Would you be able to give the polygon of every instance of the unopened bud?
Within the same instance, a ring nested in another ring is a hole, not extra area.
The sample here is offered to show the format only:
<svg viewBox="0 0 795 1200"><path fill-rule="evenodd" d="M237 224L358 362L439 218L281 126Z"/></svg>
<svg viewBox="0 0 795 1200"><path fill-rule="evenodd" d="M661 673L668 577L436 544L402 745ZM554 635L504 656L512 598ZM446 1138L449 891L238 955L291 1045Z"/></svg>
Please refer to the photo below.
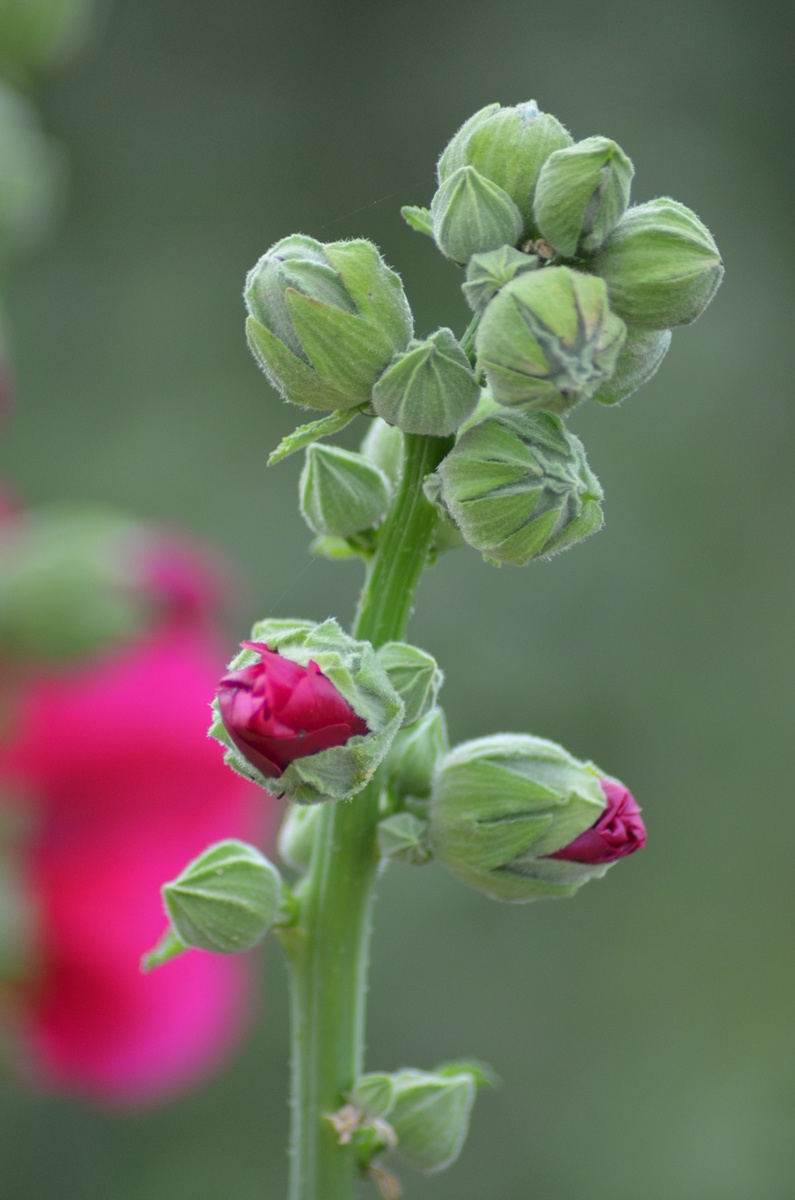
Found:
<svg viewBox="0 0 795 1200"><path fill-rule="evenodd" d="M403 726L412 726L428 713L434 704L443 680L443 675L434 658L426 652L409 644L400 642L389 642L379 648L377 655L388 676L391 683L401 698L405 707Z"/></svg>
<svg viewBox="0 0 795 1200"><path fill-rule="evenodd" d="M250 349L272 384L288 401L324 410L348 409L370 399L371 388L396 351L405 348L412 334L413 319L398 275L387 267L375 246L366 239L324 244L302 235L292 235L273 246L247 275L245 297L250 315L247 326Z"/></svg>
<svg viewBox="0 0 795 1200"><path fill-rule="evenodd" d="M450 329L442 328L423 341L413 340L405 352L398 353L374 387L372 395L373 408L382 418L406 432L440 437L452 434L473 411L479 395L478 385L466 354Z"/></svg>
<svg viewBox="0 0 795 1200"><path fill-rule="evenodd" d="M446 723L442 709L436 707L413 726L400 732L395 739L384 763L384 780L391 795L402 800L425 800L430 796L433 776L438 764L449 749L449 744Z"/></svg>
<svg viewBox="0 0 795 1200"><path fill-rule="evenodd" d="M606 405L615 404L631 395L655 374L670 346L672 336L670 330L652 331L629 328L626 340L617 360L613 375L606 381L592 399Z"/></svg>
<svg viewBox="0 0 795 1200"><path fill-rule="evenodd" d="M277 848L282 859L292 868L302 872L308 869L311 861L314 846L316 823L322 808L318 805L309 805L289 804L278 837Z"/></svg>
<svg viewBox="0 0 795 1200"><path fill-rule="evenodd" d="M593 395L612 373L627 332L623 322L610 310L604 281L562 266L520 274L498 292L484 312L476 337L478 364L484 371L494 399L504 405L528 405L551 412L565 413L580 401Z"/></svg>
<svg viewBox="0 0 795 1200"><path fill-rule="evenodd" d="M604 137L591 137L553 153L542 166L536 187L534 205L535 222L542 235L564 257L573 257L577 252L592 253L600 247L622 216L628 204L634 169L632 163L616 143Z"/></svg>
<svg viewBox="0 0 795 1200"><path fill-rule="evenodd" d="M467 304L475 313L482 314L489 302L500 289L517 275L538 268L538 258L518 250L512 246L505 245L496 250L473 256L468 263L466 281L462 287Z"/></svg>
<svg viewBox="0 0 795 1200"><path fill-rule="evenodd" d="M364 456L332 445L314 443L307 448L305 463L299 482L300 510L309 527L319 535L344 538L379 524L387 512L391 496L391 486L386 476Z"/></svg>
<svg viewBox="0 0 795 1200"><path fill-rule="evenodd" d="M389 424L380 418L375 418L371 423L368 432L360 445L360 452L387 476L394 489L398 487L402 475L405 451L403 432L395 426Z"/></svg>
<svg viewBox="0 0 795 1200"><path fill-rule="evenodd" d="M377 826L377 837L379 849L382 858L396 861L408 865L424 865L433 857L428 844L428 821L408 812L402 812L383 819Z"/></svg>
<svg viewBox="0 0 795 1200"><path fill-rule="evenodd" d="M434 196L431 206L434 238L443 255L463 265L475 254L497 249L504 244L515 245L521 240L523 229L523 218L510 196L498 185L471 166L465 166L455 172L441 184Z"/></svg>
<svg viewBox="0 0 795 1200"><path fill-rule="evenodd" d="M177 878L162 887L163 901L172 925L160 944L144 961L145 968L151 968L189 947L225 954L247 951L259 943L278 919L282 902L282 882L277 868L254 847L231 838L211 846L189 864Z"/></svg>
<svg viewBox="0 0 795 1200"><path fill-rule="evenodd" d="M503 734L464 743L448 754L436 774L429 812L431 847L437 859L458 877L497 900L520 901L573 894L582 884L605 873L611 862L641 847L646 837L637 806L621 784L605 779L593 764L579 762L558 745L529 735ZM599 832L606 819L610 831Z"/></svg>
<svg viewBox="0 0 795 1200"><path fill-rule="evenodd" d="M469 428L437 468L442 500L467 542L491 561L520 565L556 553L599 529L603 523L601 486L589 467L581 442L552 413L504 412Z"/></svg>
<svg viewBox="0 0 795 1200"><path fill-rule="evenodd" d="M412 1165L427 1173L437 1172L452 1164L459 1156L468 1131L470 1117L476 1093L475 1081L470 1073L448 1076L413 1070L404 1070L393 1075L394 1099L387 1118L397 1137L398 1153Z"/></svg>
<svg viewBox="0 0 795 1200"><path fill-rule="evenodd" d="M650 330L661 330L693 322L707 307L723 277L723 266L718 249L709 231L689 208L669 198L661 198L628 209L593 261L593 270L606 281L613 310L632 327Z"/></svg>
<svg viewBox="0 0 795 1200"><path fill-rule="evenodd" d="M509 195L522 215L523 233L528 236L533 230L532 202L537 179L543 164L553 152L571 144L571 136L555 117L539 111L537 103L533 100L511 107L502 107L497 104L487 106L470 118L454 136L439 160L437 171L440 183L444 183L456 169L470 165L495 183Z"/></svg>

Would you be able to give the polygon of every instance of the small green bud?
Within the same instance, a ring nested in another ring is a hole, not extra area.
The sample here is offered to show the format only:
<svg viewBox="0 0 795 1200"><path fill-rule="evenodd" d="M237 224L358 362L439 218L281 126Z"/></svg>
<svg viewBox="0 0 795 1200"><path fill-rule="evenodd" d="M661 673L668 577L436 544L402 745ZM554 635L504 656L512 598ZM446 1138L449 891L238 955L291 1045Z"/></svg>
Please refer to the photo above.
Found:
<svg viewBox="0 0 795 1200"><path fill-rule="evenodd" d="M467 430L436 470L441 483L441 498L467 542L490 560L518 565L556 553L599 529L603 523L601 486L588 465L582 443L553 414L516 411L489 417Z"/></svg>
<svg viewBox="0 0 795 1200"><path fill-rule="evenodd" d="M615 404L631 395L655 374L670 346L672 336L670 330L652 331L630 328L623 348L617 360L614 373L591 399L606 405Z"/></svg>
<svg viewBox="0 0 795 1200"><path fill-rule="evenodd" d="M437 171L440 184L444 183L457 169L469 165L503 189L511 198L522 215L523 232L526 236L534 232L532 205L537 178L544 163L552 153L572 144L572 138L556 118L540 111L534 100L512 107L502 107L497 104L487 106L467 121L450 142L439 160ZM518 239L504 239L515 244Z"/></svg>
<svg viewBox="0 0 795 1200"><path fill-rule="evenodd" d="M627 208L634 168L630 160L616 143L604 137L591 137L551 154L542 167L536 187L534 205L535 223L543 236L563 257L573 257L578 250L590 254L601 246Z"/></svg>
<svg viewBox="0 0 795 1200"><path fill-rule="evenodd" d="M184 945L227 955L247 950L261 942L279 916L282 890L281 879L277 868L255 848L242 842L230 839L211 846L188 865L177 878L162 888L164 903L173 929Z"/></svg>
<svg viewBox="0 0 795 1200"><path fill-rule="evenodd" d="M427 1173L437 1172L452 1164L459 1156L468 1131L470 1117L476 1093L476 1086L472 1074L466 1073L447 1077L414 1070L404 1070L393 1075L394 1097L392 1105L386 1116L397 1137L399 1154L413 1166Z"/></svg>
<svg viewBox="0 0 795 1200"><path fill-rule="evenodd" d="M579 762L558 745L529 735L503 734L463 743L447 755L437 771L429 810L431 847L438 860L459 878L496 899L521 902L547 896L572 895L582 883L604 874L610 863L593 864L545 857L567 846L598 820L607 803L598 771L592 764Z"/></svg>
<svg viewBox="0 0 795 1200"><path fill-rule="evenodd" d="M378 649L377 655L392 684L404 703L405 711L403 727L413 725L428 713L435 703L437 695L443 681L443 675L432 655L404 642L387 642Z"/></svg>
<svg viewBox="0 0 795 1200"><path fill-rule="evenodd" d="M402 430L378 417L373 420L367 433L360 446L360 452L387 476L392 486L396 489L402 477L405 450Z"/></svg>
<svg viewBox="0 0 795 1200"><path fill-rule="evenodd" d="M455 172L441 184L434 196L431 205L434 241L447 258L464 265L472 255L496 249L505 244L516 245L522 237L523 223L521 214L511 198L500 186L481 174L473 166L465 166Z"/></svg>
<svg viewBox="0 0 795 1200"><path fill-rule="evenodd" d="M432 857L428 844L428 821L407 812L395 814L380 821L377 827L377 837L380 854L383 859L390 859L408 865L425 865Z"/></svg>
<svg viewBox="0 0 795 1200"><path fill-rule="evenodd" d="M594 394L612 373L627 332L623 322L611 312L603 280L564 267L551 267L519 275L499 291L484 312L476 337L478 365L484 371L494 400L504 405L527 405L552 412L563 413Z"/></svg>
<svg viewBox="0 0 795 1200"><path fill-rule="evenodd" d="M476 314L482 314L490 301L502 287L517 275L538 268L538 258L518 250L511 246L505 245L496 250L473 256L468 262L466 281L462 287L467 304Z"/></svg>
<svg viewBox="0 0 795 1200"><path fill-rule="evenodd" d="M272 384L288 401L324 410L348 409L369 400L372 387L396 351L404 349L412 335L413 319L398 275L387 267L374 244L364 240L323 244L303 235L293 235L275 244L248 274L244 296L250 315L247 326L250 349Z"/></svg>
<svg viewBox="0 0 795 1200"><path fill-rule="evenodd" d="M412 340L407 350L396 354L388 368L374 386L372 396L373 408L384 420L408 433L442 437L452 434L471 413L477 403L479 388L466 354L450 329L441 328L424 340Z"/></svg>
<svg viewBox="0 0 795 1200"><path fill-rule="evenodd" d="M317 819L321 810L320 805L309 805L289 804L278 837L277 847L281 858L292 868L302 872L308 869L313 852Z"/></svg>
<svg viewBox="0 0 795 1200"><path fill-rule="evenodd" d="M309 527L318 535L345 538L379 524L387 512L391 496L391 488L387 476L363 456L332 445L314 443L307 448L304 466L299 481L300 510Z"/></svg>
<svg viewBox="0 0 795 1200"><path fill-rule="evenodd" d="M435 707L413 726L403 730L396 736L384 764L384 779L389 792L396 798L425 801L430 795L433 776L438 764L449 749L449 743L445 718L441 708Z"/></svg>
<svg viewBox="0 0 795 1200"><path fill-rule="evenodd" d="M632 327L650 330L661 330L693 322L709 304L723 277L723 266L718 249L709 231L689 208L669 198L662 198L629 208L593 261L593 270L606 280L612 309Z"/></svg>
<svg viewBox="0 0 795 1200"><path fill-rule="evenodd" d="M351 1102L368 1117L380 1117L389 1111L394 1101L394 1089L393 1076L385 1073L370 1073L359 1078L351 1094Z"/></svg>

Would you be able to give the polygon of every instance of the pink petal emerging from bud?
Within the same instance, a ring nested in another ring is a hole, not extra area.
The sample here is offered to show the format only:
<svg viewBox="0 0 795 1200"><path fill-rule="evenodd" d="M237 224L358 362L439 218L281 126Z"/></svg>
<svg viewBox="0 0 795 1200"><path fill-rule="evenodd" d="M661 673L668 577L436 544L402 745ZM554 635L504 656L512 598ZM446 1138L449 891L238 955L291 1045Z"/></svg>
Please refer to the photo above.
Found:
<svg viewBox="0 0 795 1200"><path fill-rule="evenodd" d="M266 776L278 777L292 761L347 742L351 736L368 734L368 727L313 660L305 668L283 657L262 643L244 642L243 646L260 654L260 662L229 673L221 681L217 693L222 719L233 742L247 760Z"/></svg>
<svg viewBox="0 0 795 1200"><path fill-rule="evenodd" d="M646 840L646 830L640 814L641 810L627 788L613 780L601 779L601 787L607 799L606 807L595 824L563 848L546 857L595 865L612 862L643 847Z"/></svg>

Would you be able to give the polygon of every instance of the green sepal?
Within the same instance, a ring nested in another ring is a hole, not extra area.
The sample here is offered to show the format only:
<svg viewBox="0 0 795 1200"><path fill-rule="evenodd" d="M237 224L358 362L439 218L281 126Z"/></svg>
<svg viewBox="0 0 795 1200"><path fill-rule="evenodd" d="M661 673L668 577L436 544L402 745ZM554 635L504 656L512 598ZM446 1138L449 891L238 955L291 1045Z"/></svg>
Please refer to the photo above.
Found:
<svg viewBox="0 0 795 1200"><path fill-rule="evenodd" d="M481 254L473 255L467 266L466 282L461 286L467 303L474 312L482 315L487 305L500 289L518 274L537 269L539 261L537 257L523 252L512 246L505 245L496 250Z"/></svg>
<svg viewBox="0 0 795 1200"><path fill-rule="evenodd" d="M331 306L288 288L286 295L286 302L292 321L303 347L320 378L341 394L355 396L359 405L369 400L373 384L390 360L394 351L391 341L378 330L373 328L362 316ZM347 349L345 355L340 354L341 344Z"/></svg>
<svg viewBox="0 0 795 1200"><path fill-rule="evenodd" d="M415 800L424 801L430 796L433 776L438 764L449 750L449 743L446 722L442 709L436 706L414 725L400 731L394 740L384 763L383 772L385 787L392 798L401 802Z"/></svg>
<svg viewBox="0 0 795 1200"><path fill-rule="evenodd" d="M169 926L155 947L141 958L140 969L144 973L148 973L160 966L192 949L182 941L172 926Z"/></svg>
<svg viewBox="0 0 795 1200"><path fill-rule="evenodd" d="M536 186L533 210L535 223L542 235L561 256L572 257L578 252L593 253L602 245L627 208L634 171L632 163L616 143L604 137L590 137L553 153L542 166Z"/></svg>
<svg viewBox="0 0 795 1200"><path fill-rule="evenodd" d="M605 405L617 404L631 395L655 375L671 344L672 334L670 330L652 331L629 328L626 341L617 360L614 373L593 396L593 400Z"/></svg>
<svg viewBox="0 0 795 1200"><path fill-rule="evenodd" d="M357 408L336 410L328 416L298 427L290 434L285 437L271 453L267 461L267 466L273 466L318 440L332 435L343 429L360 413L368 409L369 405L365 403Z"/></svg>
<svg viewBox="0 0 795 1200"><path fill-rule="evenodd" d="M468 141L475 129L500 109L499 103L493 102L483 107L464 122L448 143L438 160L436 173L438 184L444 182L454 171L467 164L468 160L466 156Z"/></svg>
<svg viewBox="0 0 795 1200"><path fill-rule="evenodd" d="M441 437L451 435L471 413L477 403L479 388L469 361L461 346L450 329L441 328L424 340L412 340L406 350L395 355L387 369L372 388L372 406L381 418L409 433Z"/></svg>
<svg viewBox="0 0 795 1200"><path fill-rule="evenodd" d="M309 804L323 801L348 799L365 787L382 761L402 723L404 709L402 701L390 682L372 646L348 636L332 618L320 624L295 620L265 620L255 624L249 640L261 643L304 667L312 660L365 722L370 732L349 738L346 743L294 760L278 778L265 776L249 763L232 742L221 719L217 699L212 705L214 717L209 733L225 747L225 762L236 772L274 794L284 795L298 803ZM258 661L257 652L244 649L229 664L229 670L236 670Z"/></svg>
<svg viewBox="0 0 795 1200"><path fill-rule="evenodd" d="M229 839L211 846L185 867L177 878L163 886L162 895L172 929L183 946L225 954L243 952L258 944L278 919L282 900L282 882L277 868L254 847L234 839ZM162 941L154 953L162 961L164 951Z"/></svg>
<svg viewBox="0 0 795 1200"><path fill-rule="evenodd" d="M433 237L442 253L454 262L465 264L472 255L496 249L505 244L516 245L522 237L523 220L519 210L509 195L498 185L471 166L465 166L456 171L442 183L432 199Z"/></svg>
<svg viewBox="0 0 795 1200"><path fill-rule="evenodd" d="M423 865L430 861L433 856L428 843L428 821L408 812L401 812L382 819L377 825L377 840L381 857L408 865Z"/></svg>
<svg viewBox="0 0 795 1200"><path fill-rule="evenodd" d="M473 1077L467 1072L452 1076L439 1076L432 1073L404 1069L394 1075L394 1101L386 1116L398 1139L398 1154L416 1168L428 1174L444 1170L458 1158L467 1135L476 1089Z"/></svg>
<svg viewBox="0 0 795 1200"><path fill-rule="evenodd" d="M348 293L352 298L360 315L385 344L385 363L392 354L406 345L413 334L413 316L399 275L385 264L374 244L364 238L327 244L325 248L326 256L339 273Z"/></svg>
<svg viewBox="0 0 795 1200"><path fill-rule="evenodd" d="M485 372L492 398L505 406L526 405L550 412L565 413L582 400L592 396L612 373L626 336L625 323L609 309L607 289L601 280L566 267L548 267L543 270L523 273L504 286L487 306L476 336L478 367Z"/></svg>
<svg viewBox="0 0 795 1200"><path fill-rule="evenodd" d="M660 198L628 209L592 263L592 269L606 281L612 309L632 327L649 330L662 330L695 321L708 305L722 280L723 267L719 251L708 229L689 208L669 198Z"/></svg>
<svg viewBox="0 0 795 1200"><path fill-rule="evenodd" d="M334 446L316 443L307 447L306 460L299 481L300 511L310 528L318 535L343 539L380 524L388 509L391 497L391 485L386 476L363 455Z"/></svg>
<svg viewBox="0 0 795 1200"><path fill-rule="evenodd" d="M413 229L429 236L433 236L433 229L431 211L426 207L409 205L401 206L400 212L407 224Z"/></svg>
<svg viewBox="0 0 795 1200"><path fill-rule="evenodd" d="M349 1099L368 1117L380 1117L389 1112L394 1101L394 1085L392 1076L385 1073L371 1073L362 1076L358 1079Z"/></svg>
<svg viewBox="0 0 795 1200"><path fill-rule="evenodd" d="M466 1058L443 1063L433 1068L433 1074L446 1078L466 1073L471 1075L477 1088L499 1088L502 1084L502 1080L496 1071L488 1064L478 1059Z"/></svg>
<svg viewBox="0 0 795 1200"><path fill-rule="evenodd" d="M434 658L425 651L404 642L387 642L378 649L377 655L393 686L403 700L405 711L403 727L413 725L426 715L434 705L444 677Z"/></svg>
<svg viewBox="0 0 795 1200"><path fill-rule="evenodd" d="M287 401L307 407L328 411L361 407L362 397L358 395L348 395L332 387L319 376L315 370L292 352L283 342L252 317L246 319L246 334L250 350L271 384Z"/></svg>

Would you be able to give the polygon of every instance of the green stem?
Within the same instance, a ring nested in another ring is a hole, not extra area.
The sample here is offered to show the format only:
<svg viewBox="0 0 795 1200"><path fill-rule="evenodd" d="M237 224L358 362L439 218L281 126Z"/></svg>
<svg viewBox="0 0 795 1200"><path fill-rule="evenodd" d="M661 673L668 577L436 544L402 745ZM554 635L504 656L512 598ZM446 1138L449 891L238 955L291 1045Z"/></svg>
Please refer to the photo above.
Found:
<svg viewBox="0 0 795 1200"><path fill-rule="evenodd" d="M379 859L376 841L379 793L375 781L350 802L324 804L318 819L312 863L300 892L301 914L298 923L280 934L290 959L292 992L292 1107L290 1200L353 1200L357 1182L357 1167L353 1145L342 1145L325 1116L339 1109L363 1067L366 986L374 888ZM354 634L377 645L404 637L417 584L427 561L438 517L422 493L423 477L434 469L449 448L452 440L406 436L406 461L400 489L381 534L378 551L370 563L354 626Z"/></svg>

